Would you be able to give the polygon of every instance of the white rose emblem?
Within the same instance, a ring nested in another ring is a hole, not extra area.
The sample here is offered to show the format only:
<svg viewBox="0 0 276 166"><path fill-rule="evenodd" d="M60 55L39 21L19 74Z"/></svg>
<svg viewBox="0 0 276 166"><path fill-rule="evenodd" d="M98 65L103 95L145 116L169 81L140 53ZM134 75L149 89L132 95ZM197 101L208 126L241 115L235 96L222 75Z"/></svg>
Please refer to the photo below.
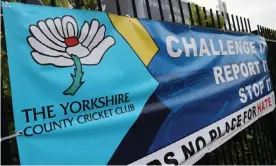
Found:
<svg viewBox="0 0 276 166"><path fill-rule="evenodd" d="M65 16L61 18L47 19L44 21L38 21L37 25L31 25L29 28L31 35L26 39L33 50L31 54L33 58L38 64L45 65L53 65L57 67L66 67L75 66L75 75L72 74L73 82L71 86L63 93L66 95L74 95L83 83L82 79L83 73L82 69L82 65L97 65L101 61L103 56L108 49L112 47L115 43L115 39L110 36L105 36L105 32L106 30L105 25L100 25L99 21L94 19L90 24L86 22L82 25L81 32L79 33L77 24L75 20L72 16Z"/></svg>

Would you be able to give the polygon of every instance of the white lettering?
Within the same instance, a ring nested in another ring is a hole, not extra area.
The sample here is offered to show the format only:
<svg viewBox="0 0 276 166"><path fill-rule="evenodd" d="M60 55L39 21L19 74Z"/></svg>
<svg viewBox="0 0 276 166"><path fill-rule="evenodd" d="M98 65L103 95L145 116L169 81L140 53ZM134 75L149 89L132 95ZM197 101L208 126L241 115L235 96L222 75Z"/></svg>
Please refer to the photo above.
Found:
<svg viewBox="0 0 276 166"><path fill-rule="evenodd" d="M182 50L178 48L176 52L173 50L172 42L179 43L179 41L176 37L172 36L167 36L166 41L167 53L168 51L169 56L170 56L174 58L180 57L181 53L182 55Z"/></svg>

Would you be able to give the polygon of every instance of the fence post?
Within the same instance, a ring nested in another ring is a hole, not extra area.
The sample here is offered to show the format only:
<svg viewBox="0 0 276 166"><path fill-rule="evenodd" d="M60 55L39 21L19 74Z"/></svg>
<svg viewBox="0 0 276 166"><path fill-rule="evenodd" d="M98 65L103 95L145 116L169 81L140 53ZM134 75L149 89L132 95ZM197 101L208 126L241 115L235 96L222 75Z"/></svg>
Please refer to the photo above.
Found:
<svg viewBox="0 0 276 166"><path fill-rule="evenodd" d="M4 137L9 135L8 129L8 125L7 118L4 116L6 115L5 113L8 109L5 97L3 91L2 84L1 86L1 137ZM13 160L11 152L11 148L10 145L9 140L7 140L2 142L1 143L1 165L13 165Z"/></svg>
<svg viewBox="0 0 276 166"><path fill-rule="evenodd" d="M191 5L192 4L188 3L188 7L190 18L191 25L194 25L193 14L192 15Z"/></svg>

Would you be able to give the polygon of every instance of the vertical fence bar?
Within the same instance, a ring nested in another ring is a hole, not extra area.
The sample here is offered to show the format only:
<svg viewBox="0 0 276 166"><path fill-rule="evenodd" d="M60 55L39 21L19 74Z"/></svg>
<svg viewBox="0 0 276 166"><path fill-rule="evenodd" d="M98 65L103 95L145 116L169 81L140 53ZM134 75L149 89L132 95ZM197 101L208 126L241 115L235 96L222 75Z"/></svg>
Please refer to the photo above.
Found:
<svg viewBox="0 0 276 166"><path fill-rule="evenodd" d="M260 35L261 35L260 31L260 27L261 26L257 25L257 34Z"/></svg>
<svg viewBox="0 0 276 166"><path fill-rule="evenodd" d="M263 164L269 164L269 157L267 156L269 156L266 146L266 142L265 137L264 130L262 126L262 118L263 118L263 117L258 120L259 132L262 133L262 135L261 133L262 139L261 138L262 142L263 146L262 144L263 151L265 158L265 163Z"/></svg>
<svg viewBox="0 0 276 166"><path fill-rule="evenodd" d="M266 37L268 40L269 36L268 38L267 28L264 27L265 38Z"/></svg>
<svg viewBox="0 0 276 166"><path fill-rule="evenodd" d="M256 159L255 162L256 160L255 164L258 165L260 164L260 159L261 161L260 156L261 158L260 153L258 149L258 145L256 133L256 130L254 130L254 124L252 124L249 128L250 135L251 135L253 140L252 141L253 146L252 146L254 150L256 153L256 155L254 156L252 156Z"/></svg>
<svg viewBox="0 0 276 166"><path fill-rule="evenodd" d="M244 22L246 30L247 34L248 32L247 22L245 18L244 17Z"/></svg>
<svg viewBox="0 0 276 166"><path fill-rule="evenodd" d="M258 26L260 27L260 36L263 36L264 38L262 26Z"/></svg>
<svg viewBox="0 0 276 166"><path fill-rule="evenodd" d="M145 0L146 4L147 11L148 15L148 18L151 19L152 18L150 8L149 1L147 0Z"/></svg>
<svg viewBox="0 0 276 166"><path fill-rule="evenodd" d="M233 151L232 147L233 139L228 141L228 146L227 147L229 151L230 155L231 166L232 165L234 165L235 164L234 159L232 155L233 155Z"/></svg>
<svg viewBox="0 0 276 166"><path fill-rule="evenodd" d="M262 156L262 160L263 159L261 164L263 165L266 164L266 156L263 148L264 148L263 142L262 135L261 131L259 127L259 121L257 121L256 124L256 128L258 133L260 145L259 147L261 151Z"/></svg>
<svg viewBox="0 0 276 166"><path fill-rule="evenodd" d="M266 126L264 120L265 122L264 118L265 117L261 118L261 124L265 134L264 133L264 138L265 142L266 150L268 157L268 164L274 163L273 162L272 158L273 158L271 155L269 144L270 141L267 136L269 135L267 128L269 126Z"/></svg>
<svg viewBox="0 0 276 166"><path fill-rule="evenodd" d="M232 31L231 23L230 20L228 12L226 15L227 15L228 24L229 26L229 30Z"/></svg>
<svg viewBox="0 0 276 166"><path fill-rule="evenodd" d="M273 145L270 143L272 143L270 129L269 131L269 127L268 120L269 122L268 116L265 121L264 119L264 124L266 127L266 132L268 137L266 138L270 141L267 142L269 142L268 146L271 153L270 152L271 156L271 161L273 161L269 164L273 164L274 160L274 154Z"/></svg>
<svg viewBox="0 0 276 166"><path fill-rule="evenodd" d="M260 134L258 128L258 124L257 126L258 121L257 121L253 124L255 125L254 127L254 131L257 142L257 146L256 146L259 153L258 158L259 156L260 161L259 159L259 164L264 164L264 159L263 152L261 146L262 148L262 144L259 138Z"/></svg>
<svg viewBox="0 0 276 166"><path fill-rule="evenodd" d="M241 151L241 155L242 163L240 164L246 165L245 160L246 162L245 155L243 146L242 137L242 133L244 132L240 132L238 136L238 141L240 145Z"/></svg>
<svg viewBox="0 0 276 166"><path fill-rule="evenodd" d="M240 17L241 26L242 28L242 32L244 32L244 29L242 17Z"/></svg>
<svg viewBox="0 0 276 166"><path fill-rule="evenodd" d="M268 28L265 28L265 32L268 39L270 39L269 35L269 31Z"/></svg>
<svg viewBox="0 0 276 166"><path fill-rule="evenodd" d="M271 30L272 29L267 29L269 30L269 34L271 40L272 39Z"/></svg>
<svg viewBox="0 0 276 166"><path fill-rule="evenodd" d="M221 28L222 27L220 19L218 10L216 10L216 15L219 28Z"/></svg>
<svg viewBox="0 0 276 166"><path fill-rule="evenodd" d="M227 163L226 153L227 154L225 150L226 143L225 143L220 147L222 148L222 152L224 161L224 165L227 165L228 161Z"/></svg>
<svg viewBox="0 0 276 166"><path fill-rule="evenodd" d="M235 22L233 14L230 16L232 17L232 21L234 29L234 31L237 31L236 28Z"/></svg>
<svg viewBox="0 0 276 166"><path fill-rule="evenodd" d="M194 25L193 15L192 14L191 5L192 4L188 3L188 7L190 18L191 25Z"/></svg>
<svg viewBox="0 0 276 166"><path fill-rule="evenodd" d="M204 7L203 6L204 18L207 20L207 15L206 8ZM207 21L206 24L207 28L209 26L209 22Z"/></svg>
<svg viewBox="0 0 276 166"><path fill-rule="evenodd" d="M235 137L237 136L233 137L234 148L235 150L237 162L237 165L240 165L239 153L238 150L237 141L237 137Z"/></svg>
<svg viewBox="0 0 276 166"><path fill-rule="evenodd" d="M180 11L182 22L183 23L185 24L185 18L182 5L181 0L178 0L178 3Z"/></svg>
<svg viewBox="0 0 276 166"><path fill-rule="evenodd" d="M224 27L226 31L227 29L226 20L225 16L223 12L221 12L221 14L223 18L224 22Z"/></svg>
<svg viewBox="0 0 276 166"><path fill-rule="evenodd" d="M169 5L172 18L172 22L175 22L174 10L173 9L172 0L169 0Z"/></svg>
<svg viewBox="0 0 276 166"><path fill-rule="evenodd" d="M102 5L101 0L97 0L98 10L100 11L104 11L102 9Z"/></svg>
<svg viewBox="0 0 276 166"><path fill-rule="evenodd" d="M238 16L236 16L236 20L238 28L239 33L240 31L240 26Z"/></svg>
<svg viewBox="0 0 276 166"><path fill-rule="evenodd" d="M266 37L264 35L264 31L262 26L260 26L260 31L261 29L260 33L262 37Z"/></svg>
<svg viewBox="0 0 276 166"><path fill-rule="evenodd" d="M56 4L55 0L51 0L50 3L51 6L56 6ZM76 0L76 5L77 3L77 1L80 1L78 0Z"/></svg>
<svg viewBox="0 0 276 166"><path fill-rule="evenodd" d="M115 0L115 1L117 12L118 15L121 15L120 4L119 0Z"/></svg>
<svg viewBox="0 0 276 166"><path fill-rule="evenodd" d="M132 0L132 4L134 16L135 17L137 18L138 15L137 14L136 4L135 0Z"/></svg>
<svg viewBox="0 0 276 166"><path fill-rule="evenodd" d="M161 0L158 0L158 3L160 15L161 20L164 21L164 17L163 12Z"/></svg>
<svg viewBox="0 0 276 166"><path fill-rule="evenodd" d="M269 38L267 36L266 28L264 27L262 27L264 36L265 38Z"/></svg>
<svg viewBox="0 0 276 166"><path fill-rule="evenodd" d="M253 32L251 30L250 20L248 18L247 21L249 29L249 33Z"/></svg>
<svg viewBox="0 0 276 166"><path fill-rule="evenodd" d="M215 28L215 23L212 9L210 9L210 13L212 21L212 27Z"/></svg>
<svg viewBox="0 0 276 166"><path fill-rule="evenodd" d="M80 9L81 7L81 0L75 0L75 7L76 9Z"/></svg>
<svg viewBox="0 0 276 166"><path fill-rule="evenodd" d="M248 135L248 128L246 128L245 130L244 128L245 137L245 141L247 145L248 149L247 147L248 150L252 150L252 152L250 156L248 152L249 165L251 165L255 163L255 162L254 158L255 154L253 150L252 143L252 142L251 140L249 144ZM251 159L252 157L252 161Z"/></svg>
<svg viewBox="0 0 276 166"><path fill-rule="evenodd" d="M200 18L200 13L198 5L194 6L196 7L196 10L198 21L199 26L202 26L201 17Z"/></svg>

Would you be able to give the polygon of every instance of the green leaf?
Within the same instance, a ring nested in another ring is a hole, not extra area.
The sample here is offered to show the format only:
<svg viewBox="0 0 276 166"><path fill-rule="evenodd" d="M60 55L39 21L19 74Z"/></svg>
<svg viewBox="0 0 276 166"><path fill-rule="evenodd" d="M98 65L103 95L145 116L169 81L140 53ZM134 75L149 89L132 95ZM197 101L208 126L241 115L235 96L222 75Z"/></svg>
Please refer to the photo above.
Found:
<svg viewBox="0 0 276 166"><path fill-rule="evenodd" d="M67 8L69 7L69 4L68 0L56 0L56 6Z"/></svg>
<svg viewBox="0 0 276 166"><path fill-rule="evenodd" d="M252 138L254 137L248 134L246 136L248 140L254 139Z"/></svg>
<svg viewBox="0 0 276 166"><path fill-rule="evenodd" d="M51 0L38 0L45 6L49 6L51 2Z"/></svg>

